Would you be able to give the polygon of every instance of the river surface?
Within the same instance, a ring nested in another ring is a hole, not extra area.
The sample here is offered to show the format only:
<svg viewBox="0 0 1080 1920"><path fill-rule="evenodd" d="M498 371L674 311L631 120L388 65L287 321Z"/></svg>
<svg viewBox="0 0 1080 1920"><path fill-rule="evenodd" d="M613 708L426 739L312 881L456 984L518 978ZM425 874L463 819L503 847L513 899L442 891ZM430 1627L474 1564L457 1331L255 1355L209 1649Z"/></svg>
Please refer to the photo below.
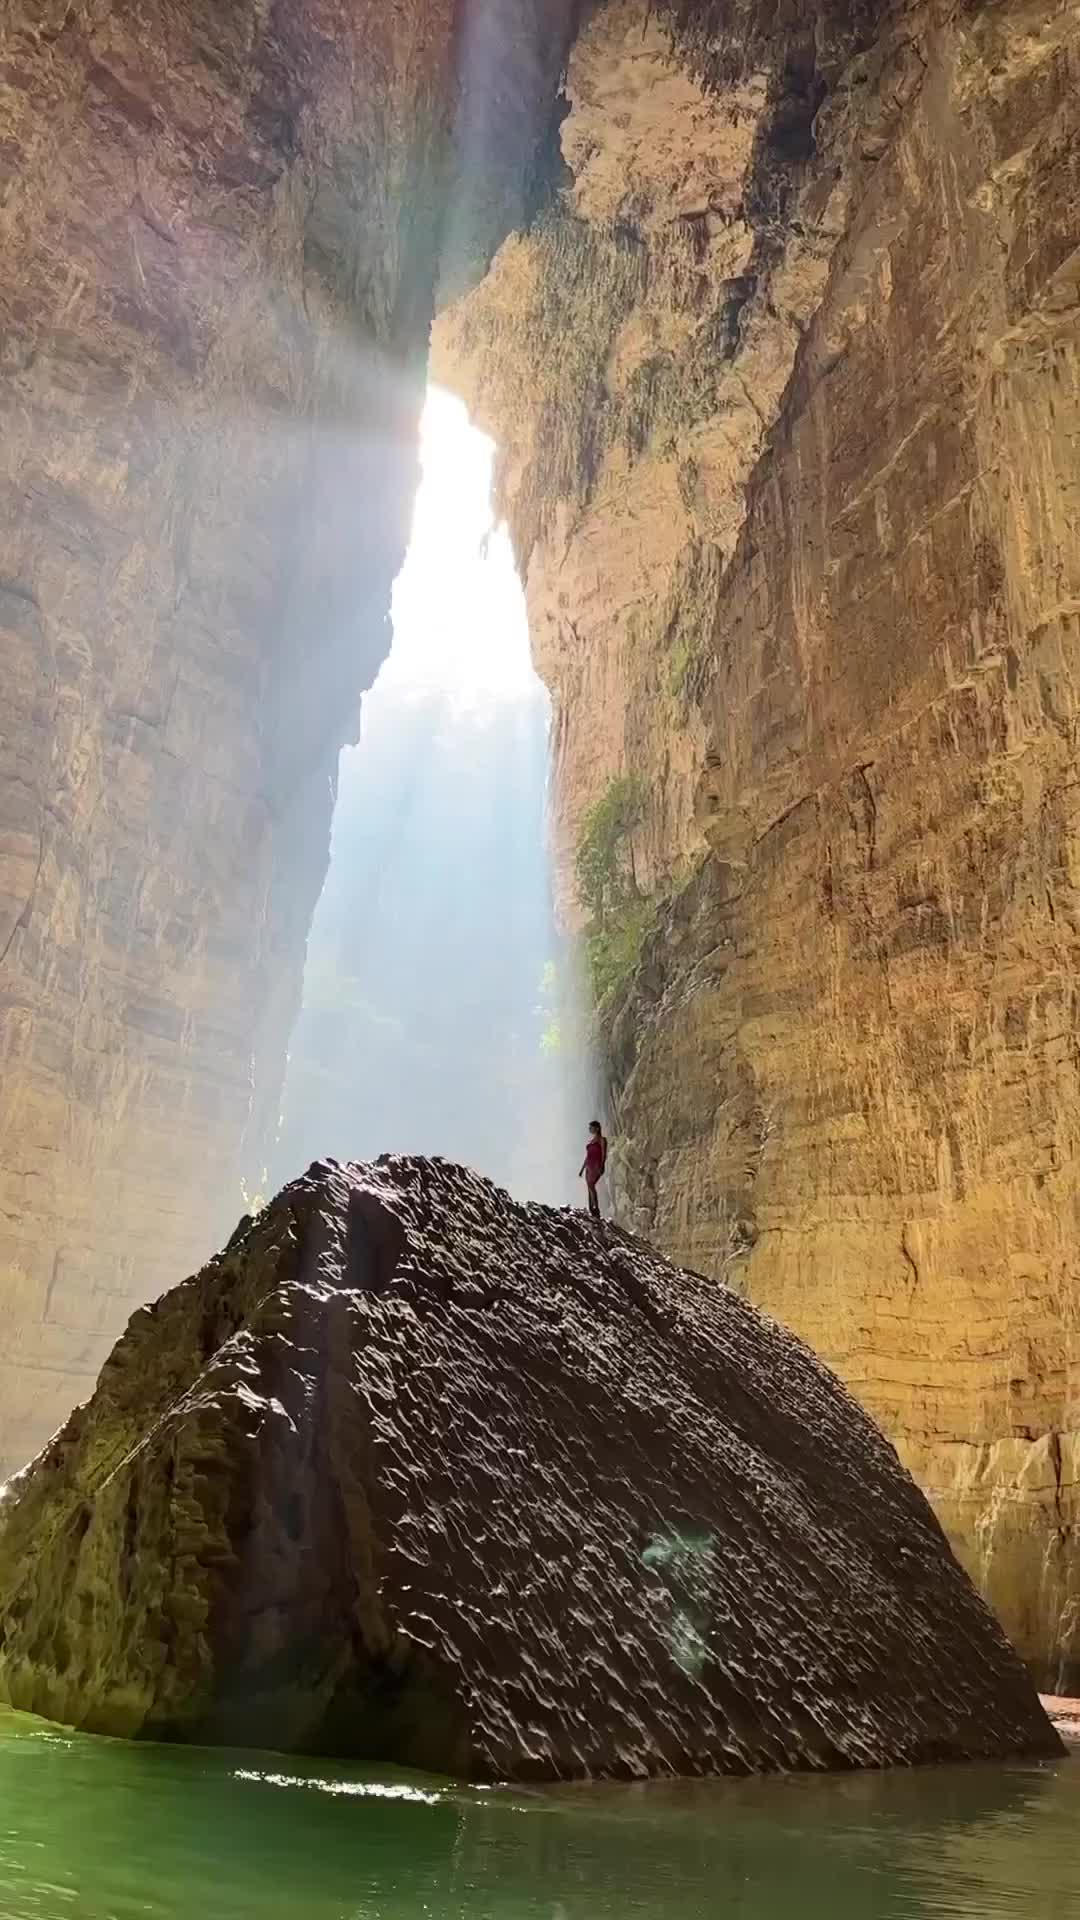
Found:
<svg viewBox="0 0 1080 1920"><path fill-rule="evenodd" d="M541 1790L476 1790L412 1775L224 1751L141 1746L70 1735L17 1715L0 1714L0 1920L373 1920L706 1920L1013 1920L1080 1920L1080 1758L1044 1766L1023 1764L904 1773Z"/></svg>

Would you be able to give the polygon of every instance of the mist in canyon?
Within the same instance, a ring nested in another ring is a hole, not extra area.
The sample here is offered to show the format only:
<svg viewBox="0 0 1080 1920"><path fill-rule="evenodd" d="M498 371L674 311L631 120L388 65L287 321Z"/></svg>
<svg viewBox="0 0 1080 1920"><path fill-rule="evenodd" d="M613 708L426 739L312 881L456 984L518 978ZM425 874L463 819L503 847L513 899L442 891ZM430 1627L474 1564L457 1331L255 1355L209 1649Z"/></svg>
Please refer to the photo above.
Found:
<svg viewBox="0 0 1080 1920"><path fill-rule="evenodd" d="M574 1200L586 1126L596 1102L573 943L558 930L553 909L546 830L549 700L531 662L524 598L506 529L492 523L492 442L470 425L464 404L434 387L428 394L420 437L422 473L409 552L393 594L391 652L363 706L360 742L341 756L330 866L309 939L301 1014L291 1042L280 1128L268 1177L272 1191L316 1158L365 1159L385 1150L436 1153L476 1167L521 1197L560 1204Z"/></svg>

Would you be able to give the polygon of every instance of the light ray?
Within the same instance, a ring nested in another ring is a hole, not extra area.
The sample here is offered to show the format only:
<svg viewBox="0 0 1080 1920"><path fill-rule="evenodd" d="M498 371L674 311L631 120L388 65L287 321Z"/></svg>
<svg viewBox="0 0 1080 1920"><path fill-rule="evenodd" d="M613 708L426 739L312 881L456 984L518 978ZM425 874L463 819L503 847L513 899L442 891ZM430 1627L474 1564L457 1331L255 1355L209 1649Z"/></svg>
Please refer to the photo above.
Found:
<svg viewBox="0 0 1080 1920"><path fill-rule="evenodd" d="M315 1157L361 1158L384 1149L441 1153L476 1166L526 1198L571 1200L590 1098L579 1023L565 1006L573 973L553 921L546 840L547 696L532 667L524 599L506 529L494 527L490 502L494 446L473 428L460 401L433 390L423 413L419 488L409 551L393 595L393 648L364 704L360 745L343 753L330 871L312 930L301 1018L292 1044L277 1172L284 1179Z"/></svg>

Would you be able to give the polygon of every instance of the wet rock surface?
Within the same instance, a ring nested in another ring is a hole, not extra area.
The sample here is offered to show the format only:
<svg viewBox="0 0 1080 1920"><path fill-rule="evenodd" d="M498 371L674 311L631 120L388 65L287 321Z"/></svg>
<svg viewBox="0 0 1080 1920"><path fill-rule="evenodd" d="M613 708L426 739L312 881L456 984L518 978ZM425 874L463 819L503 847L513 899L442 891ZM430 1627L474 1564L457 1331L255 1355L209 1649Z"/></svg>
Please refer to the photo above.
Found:
<svg viewBox="0 0 1080 1920"><path fill-rule="evenodd" d="M93 1399L9 1490L0 1537L0 1695L14 1705L103 1732L344 1752L491 1778L882 1765L1059 1748L1025 1671L950 1553L932 1513L884 1439L824 1366L788 1333L716 1283L676 1270L642 1243L578 1214L521 1206L480 1178L439 1161L388 1158L368 1166L317 1165L238 1231L219 1259L134 1318L106 1365Z"/></svg>

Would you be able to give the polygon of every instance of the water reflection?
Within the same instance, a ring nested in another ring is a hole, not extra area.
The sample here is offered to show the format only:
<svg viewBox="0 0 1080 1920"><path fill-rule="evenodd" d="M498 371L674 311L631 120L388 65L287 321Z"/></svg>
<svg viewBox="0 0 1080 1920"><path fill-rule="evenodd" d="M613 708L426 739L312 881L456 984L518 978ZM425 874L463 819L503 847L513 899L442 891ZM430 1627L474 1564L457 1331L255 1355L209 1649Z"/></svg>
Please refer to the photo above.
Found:
<svg viewBox="0 0 1080 1920"><path fill-rule="evenodd" d="M414 1776L252 1755L147 1747L49 1733L33 1722L6 1715L0 1722L0 1916L5 1920L48 1920L65 1913L96 1920L280 1920L589 1920L827 1920L1068 1920L1080 1914L1080 1764L950 1769L904 1773L524 1791L480 1792Z"/></svg>

